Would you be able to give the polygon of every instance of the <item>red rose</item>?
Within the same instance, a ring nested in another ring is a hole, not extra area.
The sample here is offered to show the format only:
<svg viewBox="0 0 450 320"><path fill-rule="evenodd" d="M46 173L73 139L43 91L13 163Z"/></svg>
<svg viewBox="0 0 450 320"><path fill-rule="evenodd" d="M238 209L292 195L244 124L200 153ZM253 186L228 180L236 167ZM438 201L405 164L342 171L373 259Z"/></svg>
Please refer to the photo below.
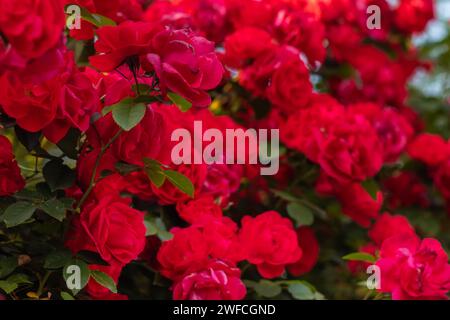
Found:
<svg viewBox="0 0 450 320"><path fill-rule="evenodd" d="M308 103L312 94L312 85L310 82L310 75L308 70L302 61L298 58L282 62L280 68L277 68L272 77L267 93L269 100L276 106L282 110L287 114L290 114L301 108L305 107Z"/></svg>
<svg viewBox="0 0 450 320"><path fill-rule="evenodd" d="M238 226L233 220L228 217L217 218L211 217L206 217L202 220L198 220L193 226L203 231L204 240L209 246L209 256L215 258L234 263L236 263L244 259L246 253L242 245L239 240L238 233Z"/></svg>
<svg viewBox="0 0 450 320"><path fill-rule="evenodd" d="M286 265L294 263L300 259L302 255L302 251L299 246L297 236L293 227L292 223L289 219L281 217L280 214L274 211L268 211L253 218L249 216L245 216L242 220L242 228L240 233L242 245L246 247L247 260L251 263L256 265L259 273L265 278L271 279L282 275Z"/></svg>
<svg viewBox="0 0 450 320"><path fill-rule="evenodd" d="M60 93L60 100L55 120L50 123L43 131L44 135L51 141L55 143L59 142L67 133L71 127L77 128L83 133L89 128L91 117L94 112L98 111L100 104L99 100L100 98L90 79L85 73L78 70L74 62L74 58L72 53L67 53L66 58L67 70L58 76L59 82L63 84Z"/></svg>
<svg viewBox="0 0 450 320"><path fill-rule="evenodd" d="M25 58L35 58L41 56L48 50L55 46L62 35L65 22L64 5L64 0L25 0L21 1L9 0L2 0L0 15L0 29L15 49Z"/></svg>
<svg viewBox="0 0 450 320"><path fill-rule="evenodd" d="M304 104L311 94L311 89L305 82L305 67L300 59L300 52L293 47L286 46L280 46L259 55L255 61L249 66L241 71L239 75L239 80L240 84L254 95L260 97L268 97L273 103L282 104L287 100L292 103L291 97L299 93L293 92L293 87L302 90L302 93L307 94L305 98L301 97L300 105ZM289 82L287 88L283 88L284 81L281 77L281 72L285 71L289 66L294 67L294 70L289 70L289 75L290 81L295 81L292 83ZM276 84L272 85L274 73L277 74ZM289 105L280 107L290 108L293 106ZM282 69L281 71L277 73L278 69Z"/></svg>
<svg viewBox="0 0 450 320"><path fill-rule="evenodd" d="M187 228L174 228L170 231L174 235L172 240L164 241L158 253L158 260L161 265L161 271L163 275L173 280L178 280L185 274L197 271L203 267L209 258L213 258L235 263L243 259L244 251L237 235L237 225L229 218L224 217L222 218L206 218Z"/></svg>
<svg viewBox="0 0 450 320"><path fill-rule="evenodd" d="M205 264L208 259L209 244L204 241L204 234L197 228L191 227L186 229L176 228L172 229L173 239L163 242L159 251L158 250L157 259L161 266L161 273L166 277L173 280L181 279L186 272L192 268L196 269Z"/></svg>
<svg viewBox="0 0 450 320"><path fill-rule="evenodd" d="M197 30L208 39L217 43L222 42L227 32L229 32L229 24L227 18L227 9L225 5L225 0L182 0L178 5L184 9L189 17L192 18L194 27Z"/></svg>
<svg viewBox="0 0 450 320"><path fill-rule="evenodd" d="M375 244L379 246L387 239L393 236L397 236L402 234L411 236L415 235L415 230L410 224L407 218L403 216L397 215L391 215L387 213L383 213L378 219L371 229L368 234L370 238Z"/></svg>
<svg viewBox="0 0 450 320"><path fill-rule="evenodd" d="M450 266L448 263L448 257L441 245L437 240L428 238L421 241L417 236L399 235L390 238L383 242L380 252L380 258L376 264L381 269L381 291L392 293L392 300L403 300L448 299L447 294L450 289Z"/></svg>
<svg viewBox="0 0 450 320"><path fill-rule="evenodd" d="M174 289L173 296L174 300L240 300L244 298L246 294L246 288L240 278L241 271L236 267L230 266L219 260L211 260L201 270L188 274L174 285Z"/></svg>
<svg viewBox="0 0 450 320"><path fill-rule="evenodd" d="M161 148L170 137L166 130L166 126L160 113L152 107L148 107L144 117L139 124L128 132L123 132L114 142L111 147L111 153L118 159L131 164L139 165L143 165L143 158L159 159ZM95 125L104 143L112 139L119 129L113 118L111 113L106 116L98 120ZM93 129L88 132L90 141L98 140Z"/></svg>
<svg viewBox="0 0 450 320"><path fill-rule="evenodd" d="M271 35L265 31L261 29L250 27L240 29L227 37L224 43L225 53L224 59L228 66L236 68L239 68L244 66L269 50L274 49L274 44Z"/></svg>
<svg viewBox="0 0 450 320"><path fill-rule="evenodd" d="M72 0L68 3L78 5L86 9L91 13L96 13L111 19L116 22L123 22L129 20L140 20L142 13L142 7L138 0L109 0L107 4L102 0ZM82 18L80 29L74 29L70 30L70 36L78 40L88 40L94 38L94 25Z"/></svg>
<svg viewBox="0 0 450 320"><path fill-rule="evenodd" d="M147 174L143 171L137 171L126 175L124 178L127 182L125 188L126 192L127 192L143 200L148 201L152 199L153 193L150 187L151 182Z"/></svg>
<svg viewBox="0 0 450 320"><path fill-rule="evenodd" d="M270 25L275 17L276 14L274 4L272 0L268 1L250 0L243 1L237 0L225 0L228 12L227 11L228 16L232 23L235 29L240 29L244 27L249 26L264 28Z"/></svg>
<svg viewBox="0 0 450 320"><path fill-rule="evenodd" d="M345 113L344 107L338 103L335 99L328 95L322 94L312 96L311 104L308 108L302 109L288 117L287 121L281 125L280 132L280 140L289 147L304 153L310 160L317 162L320 149L319 139L322 134L328 134L334 124L343 120Z"/></svg>
<svg viewBox="0 0 450 320"><path fill-rule="evenodd" d="M171 182L166 179L163 185L159 188L152 183L151 188L154 194L158 198L158 202L163 205L175 204L179 202L184 202L192 198L189 195L181 191L178 187L174 186ZM193 184L195 189L195 193L194 197L198 195L204 183L207 172L207 166L203 164L197 165L193 164L191 165L187 165L181 164L175 168L175 170L189 178Z"/></svg>
<svg viewBox="0 0 450 320"><path fill-rule="evenodd" d="M434 166L439 164L446 160L450 157L450 146L441 136L432 134L425 133L417 136L411 143L408 148L408 153L412 158L423 162L430 166Z"/></svg>
<svg viewBox="0 0 450 320"><path fill-rule="evenodd" d="M334 124L327 136L321 135L319 141L319 149L318 162L327 175L342 183L356 182L360 182L374 176L381 168L383 161L382 146L378 137L372 126L363 118L359 116L350 115L346 117L345 121L339 121Z"/></svg>
<svg viewBox="0 0 450 320"><path fill-rule="evenodd" d="M357 223L363 227L369 227L371 221L377 217L383 203L383 195L381 192L377 192L375 200L359 183L355 183L351 184L347 184L339 186L335 186L335 190L337 190L337 196L342 204L342 209L343 213L350 217Z"/></svg>
<svg viewBox="0 0 450 320"><path fill-rule="evenodd" d="M22 79L13 72L6 72L0 79L0 104L6 114L15 119L18 125L22 128L30 132L37 132L41 130L53 121L56 115L60 96L61 85L56 77L40 84L24 83Z"/></svg>
<svg viewBox="0 0 450 320"><path fill-rule="evenodd" d="M224 73L224 69L215 52L214 43L209 41L202 37L196 36L184 30L166 30L157 34L152 40L151 48L151 53L147 55L147 61L155 71L159 79L161 88L165 90L173 91L190 101L194 106L201 107L208 107L211 103L211 99L207 91L215 88L221 81Z"/></svg>
<svg viewBox="0 0 450 320"><path fill-rule="evenodd" d="M396 162L400 156L406 149L414 133L414 129L403 115L393 108L384 108L379 105L371 103L359 103L350 106L351 111L363 115L373 126L379 138L382 143L385 162Z"/></svg>
<svg viewBox="0 0 450 320"><path fill-rule="evenodd" d="M325 36L325 28L323 23L316 17L312 14L301 10L297 10L290 12L287 9L279 12L275 22L275 32L280 43L286 43L304 52L308 59L310 65L314 66L324 61L326 54L326 50L324 46Z"/></svg>
<svg viewBox="0 0 450 320"><path fill-rule="evenodd" d="M185 203L181 203L181 202L177 204L177 210L181 218L188 222L192 224L207 217L215 217L220 218L222 215L222 211L219 205L214 202L214 198L209 196L206 196L191 200Z"/></svg>
<svg viewBox="0 0 450 320"><path fill-rule="evenodd" d="M20 170L15 160L11 143L5 136L0 136L0 197L5 196L9 196L24 188L25 182L21 175Z"/></svg>
<svg viewBox="0 0 450 320"><path fill-rule="evenodd" d="M401 0L400 4L396 11L395 22L398 28L403 31L407 33L415 33L420 32L424 30L428 22L434 18L434 4L432 0L418 0L414 1L406 0Z"/></svg>
<svg viewBox="0 0 450 320"><path fill-rule="evenodd" d="M82 250L97 251L104 260L109 263L122 264L126 264L137 258L145 246L145 235L146 229L143 222L143 213L130 207L131 202L124 199L120 199L102 196L100 200L89 203L84 207L80 216L79 221L75 220L72 232L68 238L67 246L75 252Z"/></svg>
<svg viewBox="0 0 450 320"><path fill-rule="evenodd" d="M139 56L149 52L151 40L155 32L155 30L151 23L127 21L117 26L108 26L102 27L97 30L98 39L95 43L95 48L98 54L89 58L90 64L101 71L112 71L123 63L124 63L126 59L135 56Z"/></svg>
<svg viewBox="0 0 450 320"><path fill-rule="evenodd" d="M319 254L320 247L314 232L311 228L307 227L299 227L297 231L298 242L303 254L300 259L296 262L287 266L288 271L293 275L297 277L302 275L311 271L317 262Z"/></svg>

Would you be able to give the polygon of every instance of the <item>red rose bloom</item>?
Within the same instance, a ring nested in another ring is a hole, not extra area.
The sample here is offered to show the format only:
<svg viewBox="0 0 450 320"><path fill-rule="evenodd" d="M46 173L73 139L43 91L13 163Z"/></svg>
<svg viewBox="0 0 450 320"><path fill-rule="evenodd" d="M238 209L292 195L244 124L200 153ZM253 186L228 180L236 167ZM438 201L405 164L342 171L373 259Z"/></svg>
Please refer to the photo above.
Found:
<svg viewBox="0 0 450 320"><path fill-rule="evenodd" d="M91 117L99 108L99 96L88 76L83 72L77 69L72 53L67 53L65 62L68 66L67 71L63 72L58 78L62 85L60 93L60 100L55 120L50 123L44 130L44 135L52 142L57 143L65 136L71 127L77 128L83 133L89 128Z"/></svg>
<svg viewBox="0 0 450 320"><path fill-rule="evenodd" d="M343 213L352 218L355 222L364 227L369 227L372 219L376 219L383 203L383 195L381 192L377 192L375 200L359 183L352 183L354 184L343 185L335 187L337 191L337 196L342 204L342 209Z"/></svg>
<svg viewBox="0 0 450 320"><path fill-rule="evenodd" d="M211 103L211 99L206 91L213 89L219 84L222 79L224 72L223 67L214 51L214 43L209 41L202 37L196 36L185 30L166 30L159 33L152 39L151 46L151 53L147 55L147 61L152 67L158 76L160 83L161 89L172 91L180 95L190 101L194 106L201 107L208 107Z"/></svg>
<svg viewBox="0 0 450 320"><path fill-rule="evenodd" d="M269 100L288 115L307 105L312 94L312 85L310 82L310 76L308 70L302 61L298 58L283 62L279 68L277 68L272 77L267 93Z"/></svg>
<svg viewBox="0 0 450 320"><path fill-rule="evenodd" d="M414 33L423 31L430 20L434 18L434 2L431 0L417 0L413 1L407 0L401 0L400 4L396 11L395 22L398 28L403 31L407 33Z"/></svg>
<svg viewBox="0 0 450 320"><path fill-rule="evenodd" d="M107 26L97 29L98 40L95 43L95 48L98 54L89 58L90 64L101 71L112 71L120 65L125 62L126 59L135 56L139 56L149 52L151 40L155 32L155 28L151 23L127 21L117 26Z"/></svg>
<svg viewBox="0 0 450 320"><path fill-rule="evenodd" d="M450 266L448 263L448 257L441 245L437 240L428 238L421 241L417 236L411 236L399 235L388 239L384 241L380 251L380 258L376 264L381 270L381 291L391 293L394 300L401 300L448 299L446 295L450 289Z"/></svg>
<svg viewBox="0 0 450 320"><path fill-rule="evenodd" d="M324 46L325 36L325 28L318 18L313 15L313 14L298 10L292 12L284 11L285 10L279 12L275 21L275 32L281 43L286 43L304 52L308 59L310 65L314 66L318 63L323 63L326 55L326 51Z"/></svg>
<svg viewBox="0 0 450 320"><path fill-rule="evenodd" d="M362 117L349 115L344 122L338 121L331 129L327 136L322 135L319 141L320 151L318 157L318 162L327 175L342 183L355 182L360 182L374 176L381 168L383 161L382 146L378 137L372 126Z"/></svg>
<svg viewBox="0 0 450 320"><path fill-rule="evenodd" d="M287 121L281 125L280 132L280 140L289 147L304 153L311 161L317 162L320 149L319 139L322 134L327 134L336 122L342 121L345 114L345 108L341 105L329 95L322 94L312 96L311 104L308 108L302 109L288 117Z"/></svg>
<svg viewBox="0 0 450 320"><path fill-rule="evenodd" d="M432 134L425 133L417 136L411 143L408 148L408 153L412 158L423 162L430 166L434 166L439 164L446 160L450 155L450 147L448 143L441 136Z"/></svg>
<svg viewBox="0 0 450 320"><path fill-rule="evenodd" d="M21 175L20 170L15 160L11 143L5 136L0 136L0 197L5 196L9 196L24 188L25 182Z"/></svg>
<svg viewBox="0 0 450 320"><path fill-rule="evenodd" d="M207 262L208 258L209 245L204 240L204 234L197 228L191 227L186 229L176 228L172 229L173 239L163 242L159 251L158 250L157 259L161 266L161 273L166 277L173 280L181 279L191 268L196 270Z"/></svg>
<svg viewBox="0 0 450 320"><path fill-rule="evenodd" d="M379 138L382 143L385 162L395 162L406 149L414 133L414 129L403 115L393 108L384 108L379 105L371 103L359 103L350 106L351 111L363 115L373 126Z"/></svg>
<svg viewBox="0 0 450 320"><path fill-rule="evenodd" d="M30 132L38 132L53 121L56 115L60 96L61 86L56 78L39 84L24 83L14 72L6 72L0 79L0 104L6 114L15 119L18 125L22 128Z"/></svg>
<svg viewBox="0 0 450 320"><path fill-rule="evenodd" d="M69 4L75 4L87 9L90 13L99 14L119 23L129 20L134 20L136 21L140 19L142 14L142 7L138 0L110 0L106 3L102 0L70 0ZM80 29L74 29L70 30L70 36L78 40L88 40L94 38L94 31L95 27L89 22L83 19L82 19Z"/></svg>
<svg viewBox="0 0 450 320"><path fill-rule="evenodd" d="M222 211L219 205L215 203L213 198L209 196L205 196L183 203L177 203L177 210L181 218L188 222L192 224L205 218L206 217L213 217L220 218L222 215Z"/></svg>
<svg viewBox="0 0 450 320"><path fill-rule="evenodd" d="M289 219L281 217L280 214L274 211L268 211L253 218L249 216L245 216L242 220L241 239L242 244L246 247L247 260L251 263L256 265L259 273L265 278L271 279L282 275L286 265L294 263L300 259L302 255L302 251L299 246L297 236L293 227L292 223Z"/></svg>
<svg viewBox="0 0 450 320"><path fill-rule="evenodd" d="M159 188L152 183L151 188L154 194L158 198L158 202L163 205L175 204L179 202L184 202L192 198L189 195L181 191L169 181L168 182L167 178L163 185ZM189 178L193 184L195 189L194 197L198 194L205 180L207 172L207 166L202 164L200 165L185 165L184 164L177 166L175 170Z"/></svg>
<svg viewBox="0 0 450 320"><path fill-rule="evenodd" d="M246 288L240 278L241 271L238 268L230 266L219 260L212 260L200 270L186 275L178 282L174 285L173 300L240 300L244 298L246 294Z"/></svg>
<svg viewBox="0 0 450 320"><path fill-rule="evenodd" d="M243 67L269 50L273 49L275 45L270 34L263 30L257 28L249 27L240 29L227 37L224 44L225 52L225 56L224 58L227 65L231 67L238 68Z"/></svg>
<svg viewBox="0 0 450 320"><path fill-rule="evenodd" d="M126 264L137 258L145 246L145 234L146 230L143 221L143 213L130 207L131 202L124 199L120 199L103 196L99 201L94 201L86 205L83 209L78 222L75 220L73 232L68 238L67 245L72 251L77 252L81 250L97 251L104 261L111 263Z"/></svg>
<svg viewBox="0 0 450 320"><path fill-rule="evenodd" d="M393 236L404 235L415 236L415 230L410 224L407 218L403 216L397 215L391 215L387 213L383 213L378 219L371 229L368 234L370 238L375 244L379 246L387 239Z"/></svg>
<svg viewBox="0 0 450 320"><path fill-rule="evenodd" d="M163 242L162 246L158 253L158 260L161 265L161 271L163 275L173 280L178 280L184 275L188 273L195 272L203 267L209 258L213 258L235 263L243 259L243 251L237 235L237 225L230 218L206 218L191 226L184 229L178 228L174 228L170 231L175 236L171 240Z"/></svg>
<svg viewBox="0 0 450 320"><path fill-rule="evenodd" d="M41 56L48 50L55 46L62 35L65 22L64 5L64 0L25 0L21 1L9 0L2 0L0 14L0 30L16 50L25 58L35 58Z"/></svg>
<svg viewBox="0 0 450 320"><path fill-rule="evenodd" d="M298 242L303 254L300 259L296 262L287 266L288 272L297 277L302 275L311 271L317 262L319 254L320 247L314 232L311 228L307 227L299 227L297 231Z"/></svg>

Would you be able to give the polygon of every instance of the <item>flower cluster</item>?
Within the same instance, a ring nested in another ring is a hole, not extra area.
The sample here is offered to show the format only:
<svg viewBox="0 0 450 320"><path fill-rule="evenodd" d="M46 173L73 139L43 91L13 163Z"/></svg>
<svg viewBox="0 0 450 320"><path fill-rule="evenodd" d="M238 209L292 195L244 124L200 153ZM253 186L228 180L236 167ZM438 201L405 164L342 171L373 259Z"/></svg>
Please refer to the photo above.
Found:
<svg viewBox="0 0 450 320"><path fill-rule="evenodd" d="M450 264L436 232L431 235L410 217L409 209L436 210L445 201L450 209L450 143L444 135L427 133L426 121L411 103L408 83L417 70L431 70L411 41L435 17L433 0L401 0L395 6L384 0L109 0L28 0L24 1L0 0L0 264L19 252L32 260L33 273L24 268L26 259L0 277L1 282L14 284L0 289L15 298L21 296L9 288L31 283L28 297L44 298L73 296L92 299L165 298L199 300L238 300L248 298L272 298L288 292L296 299L294 286L313 300L333 293L334 277L323 278L331 283L308 283L304 278L314 282L323 271L358 277L371 263L381 271L380 295L394 299L445 299L450 289ZM279 130L280 152L268 155L279 162L279 172L269 177L258 174L265 163L229 162L230 156L251 159L254 155L248 146L256 144L258 153L279 140L262 145L249 133L243 140L219 141L217 137L257 130ZM73 264L82 271L82 288L70 288L66 273ZM349 272L334 263L353 248L364 256L348 263ZM382 17L380 28L369 29L367 7L375 5ZM214 161L179 162L175 158L203 158L203 150L210 150L214 141ZM179 150L176 129L195 137L187 149ZM75 25L69 25L67 7L75 7ZM59 269L63 272L59 279L40 276ZM430 197L430 185L440 192ZM370 243L360 238L367 233ZM17 272L21 277L7 277ZM201 123L199 140L197 123Z"/></svg>

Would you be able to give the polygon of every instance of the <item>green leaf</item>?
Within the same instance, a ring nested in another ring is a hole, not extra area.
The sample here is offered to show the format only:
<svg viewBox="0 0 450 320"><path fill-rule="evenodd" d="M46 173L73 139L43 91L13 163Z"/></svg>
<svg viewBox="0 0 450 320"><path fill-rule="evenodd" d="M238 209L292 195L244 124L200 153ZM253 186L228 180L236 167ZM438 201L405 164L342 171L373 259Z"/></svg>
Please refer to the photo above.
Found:
<svg viewBox="0 0 450 320"><path fill-rule="evenodd" d="M139 124L145 115L146 109L146 105L143 103L133 105L127 104L119 105L115 106L112 110L113 116L114 121L125 131L129 131Z"/></svg>
<svg viewBox="0 0 450 320"><path fill-rule="evenodd" d="M7 281L14 283L21 284L32 284L32 282L31 282L26 274L14 274L9 277L8 277Z"/></svg>
<svg viewBox="0 0 450 320"><path fill-rule="evenodd" d="M0 278L4 278L6 277L14 271L18 265L17 262L17 258L15 257L0 257Z"/></svg>
<svg viewBox="0 0 450 320"><path fill-rule="evenodd" d="M7 280L0 280L0 289L1 289L7 294L9 294L18 288L18 284L13 282L11 282Z"/></svg>
<svg viewBox="0 0 450 320"><path fill-rule="evenodd" d="M296 227L303 226L309 226L313 224L314 220L314 216L310 209L303 205L299 203L296 203L292 202L294 203L289 203L287 206L287 211L289 215L296 223Z"/></svg>
<svg viewBox="0 0 450 320"><path fill-rule="evenodd" d="M36 148L40 143L40 139L42 135L42 133L41 132L33 133L27 131L23 129L18 126L15 126L15 134L20 143L26 148L28 152L30 152Z"/></svg>
<svg viewBox="0 0 450 320"><path fill-rule="evenodd" d="M96 270L91 270L91 275L95 280L98 283L109 290L114 293L117 293L117 289L116 285L114 281L110 276L103 272Z"/></svg>
<svg viewBox="0 0 450 320"><path fill-rule="evenodd" d="M192 103L191 103L184 98L175 93L171 92L170 91L167 95L167 96L174 104L178 106L181 111L185 112L189 110L192 106Z"/></svg>
<svg viewBox="0 0 450 320"><path fill-rule="evenodd" d="M275 195L280 198L286 201L291 202L296 202L300 201L298 198L293 195L292 195L289 193L282 191L271 189L271 190L274 194Z"/></svg>
<svg viewBox="0 0 450 320"><path fill-rule="evenodd" d="M50 161L44 166L43 171L43 175L46 181L50 187L52 192L58 190L65 189L72 186L74 184L76 177L75 172L67 166L63 164L63 160L59 159L55 159Z"/></svg>
<svg viewBox="0 0 450 320"><path fill-rule="evenodd" d="M367 180L362 183L363 188L365 189L374 200L377 200L377 195L379 191L379 187L375 180L371 179L369 180Z"/></svg>
<svg viewBox="0 0 450 320"><path fill-rule="evenodd" d="M59 201L63 204L65 208L69 210L73 209L74 203L75 203L75 199L71 198L63 197L65 198L60 198Z"/></svg>
<svg viewBox="0 0 450 320"><path fill-rule="evenodd" d="M301 282L296 282L288 285L288 288L287 288L289 292L295 299L300 300L314 300L316 296L309 286Z"/></svg>
<svg viewBox="0 0 450 320"><path fill-rule="evenodd" d="M34 212L35 212L36 208L32 203L26 202L17 202L8 207L2 217L3 220L8 228L13 227L19 225L23 223L32 217Z"/></svg>
<svg viewBox="0 0 450 320"><path fill-rule="evenodd" d="M105 116L111 112L112 112L113 108L117 105L115 104L113 105L107 106L102 109L101 112L102 116Z"/></svg>
<svg viewBox="0 0 450 320"><path fill-rule="evenodd" d="M63 221L66 216L66 207L64 203L63 203L57 199L50 199L45 202L39 206L40 209L47 213L47 214L61 222Z"/></svg>
<svg viewBox="0 0 450 320"><path fill-rule="evenodd" d="M89 280L90 275L90 271L87 264L83 261L78 259L71 259L65 266L63 270L63 277L66 282L66 285L69 278L71 275L72 277L72 273L66 271L71 266L78 266L80 270L80 288L78 289L71 289L73 295L76 295L79 291L85 287Z"/></svg>
<svg viewBox="0 0 450 320"><path fill-rule="evenodd" d="M173 234L168 231L162 219L158 217L158 218L153 217L149 215L147 215L144 219L144 223L146 227L146 236L152 236L156 235L163 241L171 240L173 238Z"/></svg>
<svg viewBox="0 0 450 320"><path fill-rule="evenodd" d="M371 263L375 263L376 262L376 258L372 255L367 253L359 252L355 253L352 253L342 257L342 259L352 261L359 261Z"/></svg>
<svg viewBox="0 0 450 320"><path fill-rule="evenodd" d="M71 295L68 293L64 291L63 290L60 294L62 299L65 300L75 300L75 298Z"/></svg>
<svg viewBox="0 0 450 320"><path fill-rule="evenodd" d="M168 180L181 191L186 194L190 196L192 199L194 196L195 188L189 178L188 178L184 175L176 171L170 170L165 170L164 173Z"/></svg>
<svg viewBox="0 0 450 320"><path fill-rule="evenodd" d="M71 128L66 135L61 141L57 143L57 145L65 155L72 159L77 160L78 156L78 149L77 151L78 143L81 134L79 130L72 128Z"/></svg>
<svg viewBox="0 0 450 320"><path fill-rule="evenodd" d="M282 291L282 289L280 285L276 283L272 282L268 280L260 280L259 282L255 284L253 288L256 292L259 295L263 297L269 298L273 298L279 295Z"/></svg>
<svg viewBox="0 0 450 320"><path fill-rule="evenodd" d="M67 250L58 250L53 252L48 255L47 256L44 263L44 268L49 269L58 269L63 267L71 260L72 256L72 254Z"/></svg>
<svg viewBox="0 0 450 320"><path fill-rule="evenodd" d="M81 17L82 19L91 23L95 26L97 27L110 26L115 26L116 24L114 21L104 16L97 14L91 14L87 9L83 8L81 8Z"/></svg>
<svg viewBox="0 0 450 320"><path fill-rule="evenodd" d="M146 227L146 237L151 236L157 235L158 231L158 227L156 225L156 218L148 215L146 215L144 219L144 224Z"/></svg>
<svg viewBox="0 0 450 320"><path fill-rule="evenodd" d="M144 169L151 182L158 188L160 188L164 183L166 179L166 176L163 169L161 164L155 160L154 160L146 158L142 161L144 161L145 167Z"/></svg>
<svg viewBox="0 0 450 320"><path fill-rule="evenodd" d="M164 230L159 230L157 234L160 240L163 241L168 241L172 239L173 238L173 234L168 231Z"/></svg>

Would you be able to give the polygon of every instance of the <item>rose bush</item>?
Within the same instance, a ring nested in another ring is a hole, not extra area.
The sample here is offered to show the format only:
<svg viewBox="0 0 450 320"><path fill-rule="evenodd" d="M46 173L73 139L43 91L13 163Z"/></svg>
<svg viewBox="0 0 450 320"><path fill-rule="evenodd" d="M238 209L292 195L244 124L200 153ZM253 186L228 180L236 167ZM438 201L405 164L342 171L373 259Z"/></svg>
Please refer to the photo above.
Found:
<svg viewBox="0 0 450 320"><path fill-rule="evenodd" d="M430 96L448 74L450 31L438 41L425 42L416 36L425 32L430 20L436 22L436 1L338 0L155 0L53 0L0 1L0 299L95 299L104 300L149 299L203 300L280 299L448 299L450 288L450 266L448 262L450 198L450 136L448 84L435 96ZM278 140L262 141L249 133L244 140L229 135L234 132L262 132L278 129L281 146L265 158L277 159L277 170L273 176L261 175L265 162L252 163L248 160L278 145ZM367 28L369 5L378 5L382 18L380 29ZM378 268L381 282L372 290L364 286L368 266ZM81 288L72 288L66 280L72 266L79 266ZM80 6L80 24L69 25L67 6ZM227 161L234 156L246 158L245 163ZM216 161L195 161L207 155ZM182 163L173 157L195 159ZM436 75L436 81L419 80ZM428 81L434 89L423 89ZM246 148L257 143L254 151Z"/></svg>

